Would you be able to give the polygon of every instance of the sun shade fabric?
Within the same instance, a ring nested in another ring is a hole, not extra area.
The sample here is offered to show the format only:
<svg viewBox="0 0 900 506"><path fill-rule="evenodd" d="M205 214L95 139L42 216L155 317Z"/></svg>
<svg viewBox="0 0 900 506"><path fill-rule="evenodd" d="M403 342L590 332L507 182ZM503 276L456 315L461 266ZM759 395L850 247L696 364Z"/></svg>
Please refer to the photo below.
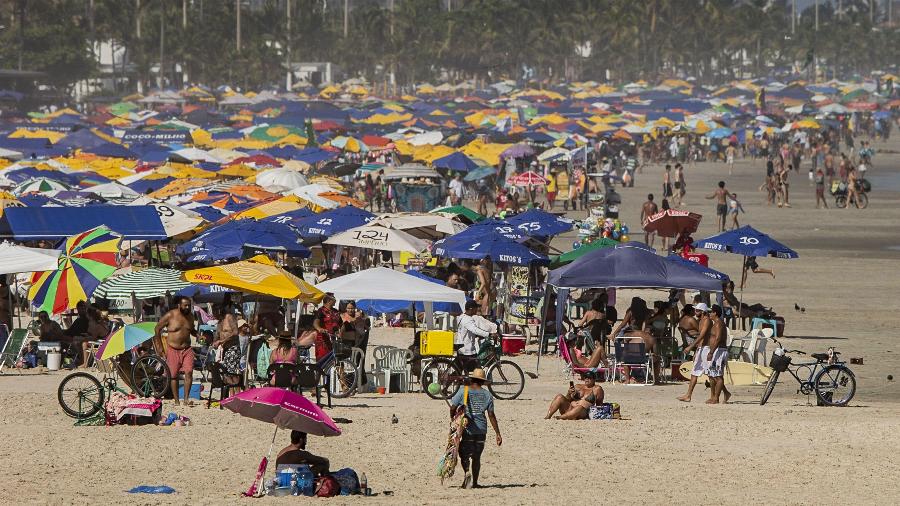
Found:
<svg viewBox="0 0 900 506"><path fill-rule="evenodd" d="M3 214L3 220L0 224L0 236L14 238L18 240L58 239L70 236L98 226L103 225L127 239L136 240L167 240L167 235L156 209L151 206L130 206L96 205L85 207L78 207L7 208Z"/></svg>
<svg viewBox="0 0 900 506"><path fill-rule="evenodd" d="M98 286L93 295L98 298L115 299L130 299L132 294L139 299L163 296L168 293L173 294L191 285L183 280L181 272L173 269L151 268L143 270L132 272L106 279Z"/></svg>
<svg viewBox="0 0 900 506"><path fill-rule="evenodd" d="M339 300L349 300L366 299L412 301L421 302L454 302L464 306L466 300L464 292L401 272L382 267L376 267L332 279L319 284L316 287L323 292L333 293Z"/></svg>

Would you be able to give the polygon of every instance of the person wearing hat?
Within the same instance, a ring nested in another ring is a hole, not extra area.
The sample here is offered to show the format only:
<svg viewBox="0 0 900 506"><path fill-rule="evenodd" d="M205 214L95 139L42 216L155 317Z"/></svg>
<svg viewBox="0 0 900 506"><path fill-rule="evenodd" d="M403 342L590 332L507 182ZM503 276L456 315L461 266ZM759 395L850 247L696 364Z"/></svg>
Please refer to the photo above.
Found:
<svg viewBox="0 0 900 506"><path fill-rule="evenodd" d="M709 353L708 341L712 327L712 323L709 317L710 309L708 305L702 302L700 302L694 305L695 316L698 320L699 330L697 337L693 342L684 349L685 356L692 351L695 351L693 367L687 393L677 399L683 402L690 402L692 394L697 382L697 378L702 375L708 367L706 359Z"/></svg>
<svg viewBox="0 0 900 506"><path fill-rule="evenodd" d="M488 419L496 436L496 446L502 446L502 439L494 411L493 398L490 392L482 387L488 382L483 368L476 368L468 375L468 383L465 387L458 390L451 400L451 419L462 410L467 418L467 423L459 447L459 456L465 475L461 488L477 488L481 465L480 461L486 440Z"/></svg>
<svg viewBox="0 0 900 506"><path fill-rule="evenodd" d="M603 388L596 384L597 374L591 370L581 374L584 382L582 385L575 385L571 381L567 395L558 394L551 403L545 419L549 419L558 411L557 419L566 420L572 420L587 419L591 406L602 404L604 399L604 393Z"/></svg>

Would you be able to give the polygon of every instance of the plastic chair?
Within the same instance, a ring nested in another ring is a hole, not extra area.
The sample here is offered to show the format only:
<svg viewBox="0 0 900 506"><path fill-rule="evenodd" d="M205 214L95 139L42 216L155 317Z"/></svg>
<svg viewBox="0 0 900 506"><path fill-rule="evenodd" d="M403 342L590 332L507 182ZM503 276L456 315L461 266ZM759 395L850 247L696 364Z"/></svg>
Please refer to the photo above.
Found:
<svg viewBox="0 0 900 506"><path fill-rule="evenodd" d="M748 361L755 364L768 365L766 353L767 342L773 337L775 330L768 328L763 328L751 332L751 337L749 345L744 354Z"/></svg>
<svg viewBox="0 0 900 506"><path fill-rule="evenodd" d="M387 351L380 365L376 370L379 374L383 375L383 384L378 386L384 386L386 393L390 393L390 383L394 375L400 375L399 387L401 392L408 392L411 375L410 361L412 358L411 350L395 348Z"/></svg>
<svg viewBox="0 0 900 506"><path fill-rule="evenodd" d="M770 319L764 318L756 317L751 320L751 330L765 328L764 325L769 325L773 330L773 337L779 337L777 334L777 321L774 319Z"/></svg>

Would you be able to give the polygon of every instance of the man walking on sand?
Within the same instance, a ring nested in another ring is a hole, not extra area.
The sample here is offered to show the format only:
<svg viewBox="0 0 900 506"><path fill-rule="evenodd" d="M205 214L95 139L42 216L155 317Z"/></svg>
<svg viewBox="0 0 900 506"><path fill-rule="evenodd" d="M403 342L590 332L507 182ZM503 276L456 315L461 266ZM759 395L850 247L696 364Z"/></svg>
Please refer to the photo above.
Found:
<svg viewBox="0 0 900 506"><path fill-rule="evenodd" d="M727 197L731 194L725 187L725 181L718 181L718 187L714 193L706 197L706 199L716 199L717 208L716 209L717 218L719 225L719 232L724 232L725 230L728 207L727 202Z"/></svg>
<svg viewBox="0 0 900 506"><path fill-rule="evenodd" d="M487 382L484 370L476 367L469 376L469 384L463 388L459 389L451 401L451 418L463 409L467 422L459 447L459 456L465 475L462 488L479 488L478 480L481 464L480 460L486 440L488 420L496 436L496 446L502 446L502 439L494 412L493 395L482 387Z"/></svg>
<svg viewBox="0 0 900 506"><path fill-rule="evenodd" d="M654 194L648 194L647 199L648 199L642 206L640 218L643 227L646 225L650 217L654 215L658 212L658 207L654 200ZM652 248L654 239L655 233L645 231L644 236L645 243Z"/></svg>
<svg viewBox="0 0 900 506"><path fill-rule="evenodd" d="M710 404L718 404L720 396L724 392L724 403L728 403L731 394L724 385L724 374L728 356L726 344L727 328L721 317L722 311L718 305L712 305L710 317L711 326L708 350L706 356L707 368L706 372L712 385L710 398L705 403Z"/></svg>
<svg viewBox="0 0 900 506"><path fill-rule="evenodd" d="M706 303L699 302L694 307L695 315L699 322L699 332L696 339L682 352L686 355L694 349L694 363L689 382L687 393L677 399L683 402L690 402L698 377L704 374L706 367L705 361L708 354L709 348L706 344L709 338L712 325L708 315L710 310Z"/></svg>
<svg viewBox="0 0 900 506"><path fill-rule="evenodd" d="M195 354L191 346L191 335L196 333L190 299L182 296L176 299L177 307L169 311L160 319L155 328L155 333L152 340L155 351L159 356L164 356L170 370L172 393L177 406L179 402L178 397L178 372L184 372L184 386L183 399L187 406L191 387ZM165 352L163 352L162 333L163 329L167 330Z"/></svg>

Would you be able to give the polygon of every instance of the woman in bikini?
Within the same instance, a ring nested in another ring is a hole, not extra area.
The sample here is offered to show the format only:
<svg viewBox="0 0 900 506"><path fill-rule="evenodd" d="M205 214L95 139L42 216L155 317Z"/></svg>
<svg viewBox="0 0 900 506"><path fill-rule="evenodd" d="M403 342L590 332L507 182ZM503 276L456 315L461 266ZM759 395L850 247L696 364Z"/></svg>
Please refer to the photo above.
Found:
<svg viewBox="0 0 900 506"><path fill-rule="evenodd" d="M601 405L604 400L604 391L596 382L596 375L590 371L582 375L585 382L581 385L571 385L566 395L559 394L554 398L549 407L545 419L550 419L556 412L561 413L555 418L563 420L572 420L587 419L591 406Z"/></svg>

